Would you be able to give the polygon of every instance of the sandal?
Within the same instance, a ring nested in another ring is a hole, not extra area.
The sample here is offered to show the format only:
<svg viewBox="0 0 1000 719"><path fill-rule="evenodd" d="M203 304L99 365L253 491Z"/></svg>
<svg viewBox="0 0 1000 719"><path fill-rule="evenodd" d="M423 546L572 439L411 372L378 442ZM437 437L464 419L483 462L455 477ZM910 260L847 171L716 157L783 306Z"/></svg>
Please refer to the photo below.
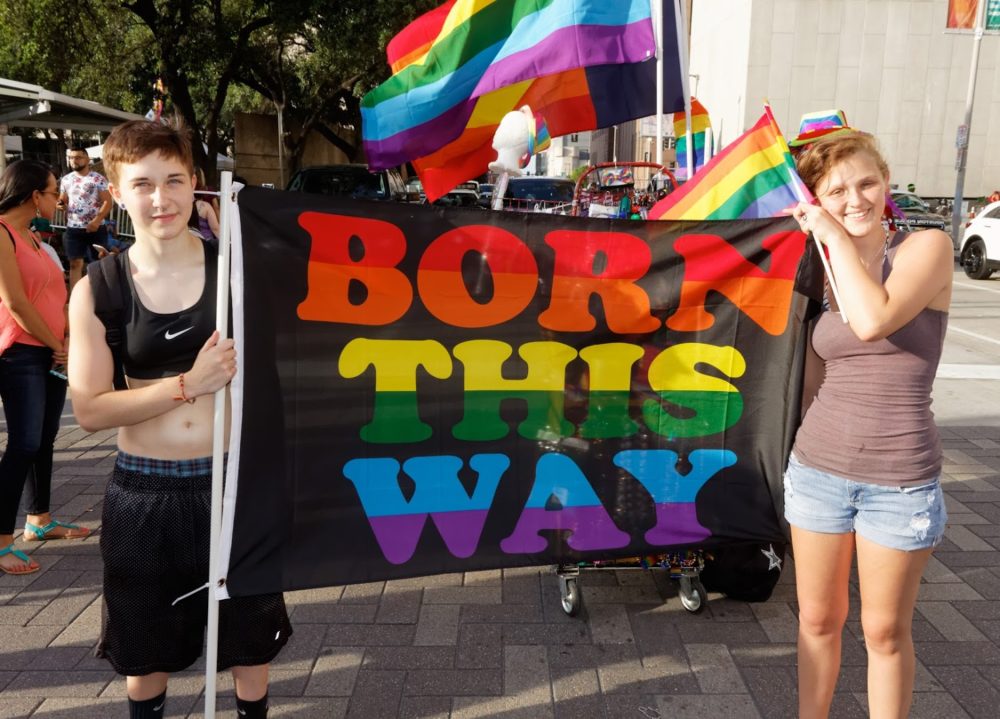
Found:
<svg viewBox="0 0 1000 719"><path fill-rule="evenodd" d="M53 520L42 527L26 522L23 535L23 540L27 542L68 539L82 539L87 537L91 534L91 530L80 526L68 523L64 523L57 520ZM63 534L49 536L50 531L59 527L71 530ZM73 530L79 530L79 533L73 533Z"/></svg>
<svg viewBox="0 0 1000 719"><path fill-rule="evenodd" d="M19 550L15 549L13 543L0 550L0 557L8 555L12 555L19 560L25 563L25 568L21 569L11 568L0 564L0 571L12 575L25 575L38 572L41 568L38 564L33 562L29 556Z"/></svg>

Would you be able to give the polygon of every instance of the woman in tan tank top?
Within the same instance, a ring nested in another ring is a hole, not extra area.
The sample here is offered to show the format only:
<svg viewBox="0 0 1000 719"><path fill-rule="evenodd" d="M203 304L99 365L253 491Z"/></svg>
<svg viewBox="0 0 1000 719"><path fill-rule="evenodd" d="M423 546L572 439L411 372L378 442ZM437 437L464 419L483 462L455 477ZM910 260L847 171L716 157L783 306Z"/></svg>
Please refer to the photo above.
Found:
<svg viewBox="0 0 1000 719"><path fill-rule="evenodd" d="M930 410L930 390L940 353L951 295L953 252L949 237L937 230L891 235L881 222L889 189L889 170L871 135L855 132L819 139L797 157L799 173L819 201L816 205L801 203L791 212L804 232L810 232L826 247L843 306L832 305L817 321L811 346L825 363L825 376L800 428L785 477L786 517L791 525L799 611L798 658L799 716L808 719L828 716L840 668L842 631L848 614L848 588L853 556L857 555L862 624L868 653L868 692L870 717L906 717L912 700L915 661L911 627L921 574L944 529L945 514L940 486L940 446ZM902 458L901 463L885 462L887 454Z"/></svg>

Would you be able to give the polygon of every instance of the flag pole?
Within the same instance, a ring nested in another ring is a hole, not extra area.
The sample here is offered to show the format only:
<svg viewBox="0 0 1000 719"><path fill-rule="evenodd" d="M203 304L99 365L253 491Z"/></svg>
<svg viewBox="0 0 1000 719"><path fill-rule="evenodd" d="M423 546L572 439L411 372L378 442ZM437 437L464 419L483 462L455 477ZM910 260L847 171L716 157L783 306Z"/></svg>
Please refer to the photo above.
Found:
<svg viewBox="0 0 1000 719"><path fill-rule="evenodd" d="M215 392L214 401L213 453L212 474L210 541L207 634L205 677L205 719L214 719L216 702L219 613L219 602L215 593L215 576L219 557L222 520L223 476L224 467L226 400L227 386ZM228 317L231 215L234 205L232 193L232 171L221 172L219 258L217 274L216 323L220 341L226 338L228 331Z"/></svg>
<svg viewBox="0 0 1000 719"><path fill-rule="evenodd" d="M956 144L957 148L955 169L957 173L951 225L953 247L958 248L961 242L960 231L966 169L966 164L968 148L979 62L980 48L984 33L987 0L978 0L978 3L969 77L963 123L958 129Z"/></svg>
<svg viewBox="0 0 1000 719"><path fill-rule="evenodd" d="M664 23L663 0L651 0L651 7L654 26L654 32L656 47L656 144L655 158L658 165L663 166L663 112L664 96L663 75L664 69L663 46Z"/></svg>
<svg viewBox="0 0 1000 719"><path fill-rule="evenodd" d="M848 317L843 305L832 271L823 246L811 231L809 235L814 240L830 287L838 306L843 322L848 324ZM769 103L765 102L765 111L777 137L781 139L785 164L791 173L797 177L798 175L788 147L774 117ZM792 183L794 191L800 202L807 204L812 204L802 191L801 181Z"/></svg>
<svg viewBox="0 0 1000 719"><path fill-rule="evenodd" d="M687 137L686 158L687 180L691 179L693 175L693 168L694 160L693 155L691 113L691 100L689 80L689 69L686 32L686 24L680 0L674 0L675 18L681 69L681 79L685 104L685 125Z"/></svg>

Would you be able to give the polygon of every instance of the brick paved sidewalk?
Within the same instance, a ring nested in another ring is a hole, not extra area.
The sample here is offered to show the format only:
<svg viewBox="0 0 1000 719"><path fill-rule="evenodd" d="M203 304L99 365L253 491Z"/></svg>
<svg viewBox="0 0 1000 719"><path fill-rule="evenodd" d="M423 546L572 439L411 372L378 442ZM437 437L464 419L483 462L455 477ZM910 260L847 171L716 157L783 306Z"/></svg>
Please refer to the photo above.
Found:
<svg viewBox="0 0 1000 719"><path fill-rule="evenodd" d="M470 573L298 592L287 595L296 635L273 667L271 717L451 718L665 719L680 716L743 718L794 716L796 612L793 565L790 561L770 602L752 605L712 595L704 613L694 616L681 607L674 584L657 573L627 570L584 573L581 580L586 611L574 620L561 612L556 578L545 568ZM914 717L997 717L1000 704L1000 474L1000 431L995 427L945 427L945 487L950 517L946 538L926 572L914 625L918 664ZM28 546L44 570L28 577L0 575L0 717L126 717L123 681L91 654L99 632L101 569L97 536L87 540ZM58 440L53 508L57 517L98 528L103 487L113 462L113 432L89 434L68 424ZM865 717L865 658L854 588L834 717ZM200 666L171 680L167 709L170 717L198 717L202 708L203 675ZM220 705L224 717L234 715L231 682L220 675Z"/></svg>

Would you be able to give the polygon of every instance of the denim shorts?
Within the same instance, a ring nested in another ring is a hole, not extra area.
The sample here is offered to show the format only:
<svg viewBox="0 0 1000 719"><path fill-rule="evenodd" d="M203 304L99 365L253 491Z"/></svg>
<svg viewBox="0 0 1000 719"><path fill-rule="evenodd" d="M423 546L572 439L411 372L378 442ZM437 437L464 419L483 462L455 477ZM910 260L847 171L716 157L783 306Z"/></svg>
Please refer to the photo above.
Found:
<svg viewBox="0 0 1000 719"><path fill-rule="evenodd" d="M947 514L939 477L918 486L895 487L851 480L801 464L793 453L784 476L785 517L789 524L812 532L837 534L854 532L879 545L893 549L911 551L935 547L944 536Z"/></svg>
<svg viewBox="0 0 1000 719"><path fill-rule="evenodd" d="M67 228L63 233L63 248L67 258L71 260L76 259L93 260L96 256L91 245L97 244L107 248L108 238L106 227L102 225L95 232L87 232L86 228Z"/></svg>

